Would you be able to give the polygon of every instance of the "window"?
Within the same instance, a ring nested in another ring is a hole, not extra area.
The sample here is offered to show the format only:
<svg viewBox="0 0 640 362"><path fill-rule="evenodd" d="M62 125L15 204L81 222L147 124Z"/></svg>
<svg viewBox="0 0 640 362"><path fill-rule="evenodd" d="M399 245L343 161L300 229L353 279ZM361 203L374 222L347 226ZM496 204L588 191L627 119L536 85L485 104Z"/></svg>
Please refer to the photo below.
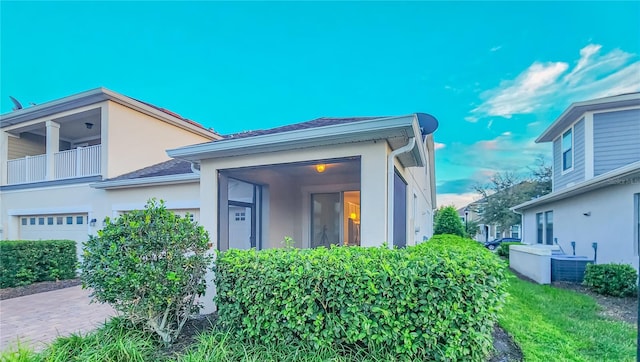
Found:
<svg viewBox="0 0 640 362"><path fill-rule="evenodd" d="M73 224L73 217L71 216L67 216L66 219L66 224L69 225Z"/></svg>
<svg viewBox="0 0 640 362"><path fill-rule="evenodd" d="M24 225L22 226L27 225L27 218L21 218L21 224Z"/></svg>
<svg viewBox="0 0 640 362"><path fill-rule="evenodd" d="M511 226L511 237L514 238L520 238L520 225L515 225Z"/></svg>
<svg viewBox="0 0 640 362"><path fill-rule="evenodd" d="M544 226L543 221L543 213L538 213L536 214L537 234L537 243L542 245L543 241L543 230Z"/></svg>
<svg viewBox="0 0 640 362"><path fill-rule="evenodd" d="M246 217L246 213L244 212L236 212L235 215L235 220L238 221L245 221Z"/></svg>
<svg viewBox="0 0 640 362"><path fill-rule="evenodd" d="M537 243L541 244L554 245L553 230L553 211L548 211L536 214L537 234Z"/></svg>
<svg viewBox="0 0 640 362"><path fill-rule="evenodd" d="M571 169L573 165L573 154L572 147L573 143L572 138L572 130L570 129L562 135L562 170L565 171Z"/></svg>
<svg viewBox="0 0 640 362"><path fill-rule="evenodd" d="M54 224L53 220L54 222L54 218L52 217L47 217L47 225L52 225Z"/></svg>
<svg viewBox="0 0 640 362"><path fill-rule="evenodd" d="M83 222L84 217L82 216L77 216L76 219L76 224L80 225L84 223Z"/></svg>
<svg viewBox="0 0 640 362"><path fill-rule="evenodd" d="M38 219L38 223L39 225L43 225L45 224L44 221L45 221L44 217L39 217Z"/></svg>
<svg viewBox="0 0 640 362"><path fill-rule="evenodd" d="M546 244L548 245L552 245L553 243L553 211L548 211L546 212L545 213L545 218L546 238Z"/></svg>
<svg viewBox="0 0 640 362"><path fill-rule="evenodd" d="M31 217L29 221L30 226L31 225L35 225L36 223L36 219L35 217Z"/></svg>
<svg viewBox="0 0 640 362"><path fill-rule="evenodd" d="M59 216L57 217L56 218L56 224L58 225L62 225L63 223L63 217Z"/></svg>

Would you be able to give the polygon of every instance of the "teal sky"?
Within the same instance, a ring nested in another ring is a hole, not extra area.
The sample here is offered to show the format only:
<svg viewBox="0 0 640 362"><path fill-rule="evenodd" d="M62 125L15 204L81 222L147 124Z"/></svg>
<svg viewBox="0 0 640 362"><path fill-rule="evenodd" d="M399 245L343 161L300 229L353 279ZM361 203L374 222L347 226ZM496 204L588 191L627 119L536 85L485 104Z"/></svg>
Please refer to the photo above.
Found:
<svg viewBox="0 0 640 362"><path fill-rule="evenodd" d="M640 2L403 2L236 2L0 2L0 113L11 112L10 94L25 104L40 103L101 86L169 109L224 134L266 128L328 116L396 115L423 111L438 117L436 164L439 203L461 205L475 197L471 185L485 181L493 172L505 170L524 172L540 152L550 157L550 144L536 145L532 142L571 102L640 90Z"/></svg>

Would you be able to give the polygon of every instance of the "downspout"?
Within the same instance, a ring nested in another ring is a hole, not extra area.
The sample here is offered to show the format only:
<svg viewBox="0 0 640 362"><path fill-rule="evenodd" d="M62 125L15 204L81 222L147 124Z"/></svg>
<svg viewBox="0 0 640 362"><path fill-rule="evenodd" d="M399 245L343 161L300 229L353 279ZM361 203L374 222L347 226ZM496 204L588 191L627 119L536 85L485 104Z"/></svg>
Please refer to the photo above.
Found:
<svg viewBox="0 0 640 362"><path fill-rule="evenodd" d="M191 170L194 174L199 175L200 175L200 169L195 168L196 164L195 162L190 162L191 166Z"/></svg>
<svg viewBox="0 0 640 362"><path fill-rule="evenodd" d="M394 160L396 156L407 152L413 149L415 145L415 137L411 137L406 145L391 152L388 157L387 172L387 193L388 197L387 228L387 237L386 241L391 249L393 246L393 228L394 206L394 194L393 190L394 176Z"/></svg>
<svg viewBox="0 0 640 362"><path fill-rule="evenodd" d="M520 216L520 233L519 237L522 243L524 244L524 227L525 229L524 217L523 213L519 212L515 210L512 210L512 211Z"/></svg>

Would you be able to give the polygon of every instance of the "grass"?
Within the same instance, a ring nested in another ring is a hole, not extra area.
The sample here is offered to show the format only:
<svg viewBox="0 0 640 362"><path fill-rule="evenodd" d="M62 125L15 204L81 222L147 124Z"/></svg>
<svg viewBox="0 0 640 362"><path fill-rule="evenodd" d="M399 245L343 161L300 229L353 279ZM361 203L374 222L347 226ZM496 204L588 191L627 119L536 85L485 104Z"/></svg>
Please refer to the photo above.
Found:
<svg viewBox="0 0 640 362"><path fill-rule="evenodd" d="M522 350L525 361L635 361L637 328L633 325L599 316L600 308L591 297L571 291L535 284L521 280L509 272L508 302L500 313L499 324L511 335ZM306 362L333 361L337 362L358 361L375 362L397 360L396 356L389 351L339 348L326 348L317 350L303 343L273 344L269 345L239 341L222 331L214 330L199 335L195 343L179 354L166 352L148 335L119 319L113 319L98 330L85 335L76 334L57 339L40 353L18 346L16 350L0 354L0 361L15 362L100 361L124 362L133 361L175 361L179 362L220 361L248 362L259 361Z"/></svg>
<svg viewBox="0 0 640 362"><path fill-rule="evenodd" d="M131 362L154 361L157 348L151 337L121 319L114 318L96 331L85 335L75 334L65 337L60 337L55 340L41 353L35 353L29 349L18 346L16 350L1 352L0 357L1 362L62 362L75 361L98 362L106 361L117 362Z"/></svg>
<svg viewBox="0 0 640 362"><path fill-rule="evenodd" d="M522 350L525 361L635 361L637 332L635 326L628 323L612 320L599 315L600 308L593 298L576 292L536 284L521 280L511 273L508 273L509 282L507 303L499 315L499 324L511 335Z"/></svg>
<svg viewBox="0 0 640 362"><path fill-rule="evenodd" d="M315 349L309 345L302 343L277 344L269 345L234 340L228 333L217 331L201 334L195 347L177 359L178 362L218 361L225 362L254 362L267 361L290 362L315 362L328 361L337 362L358 361L371 362L394 361L399 358L389 351L381 350L348 349L334 348L325 348Z"/></svg>
<svg viewBox="0 0 640 362"><path fill-rule="evenodd" d="M324 361L341 362L354 361L373 362L394 361L399 358L390 351L380 350L366 350L362 348L325 348L315 349L309 345L302 343L272 344L268 345L236 340L227 332L214 330L200 334L188 349L180 353L166 351L148 335L122 320L115 318L96 331L85 335L73 334L67 337L59 337L40 353L36 353L29 349L19 346L15 350L2 352L0 356L0 362L64 362L73 361L100 362L104 361L115 362L138 362L143 361L174 362L199 362L204 361L227 362L256 362L267 361L290 362L317 362Z"/></svg>

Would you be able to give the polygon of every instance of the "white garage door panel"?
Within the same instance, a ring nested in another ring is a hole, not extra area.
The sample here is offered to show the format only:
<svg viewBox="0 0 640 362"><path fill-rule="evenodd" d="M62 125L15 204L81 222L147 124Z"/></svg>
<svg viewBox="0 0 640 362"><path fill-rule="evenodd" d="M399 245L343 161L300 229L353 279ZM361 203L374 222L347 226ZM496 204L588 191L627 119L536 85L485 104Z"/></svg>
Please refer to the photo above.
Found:
<svg viewBox="0 0 640 362"><path fill-rule="evenodd" d="M89 228L87 214L64 214L60 215L47 215L25 216L20 216L20 239L25 240L56 240L67 239L76 241L76 246L78 257L82 256L82 243L88 240Z"/></svg>

